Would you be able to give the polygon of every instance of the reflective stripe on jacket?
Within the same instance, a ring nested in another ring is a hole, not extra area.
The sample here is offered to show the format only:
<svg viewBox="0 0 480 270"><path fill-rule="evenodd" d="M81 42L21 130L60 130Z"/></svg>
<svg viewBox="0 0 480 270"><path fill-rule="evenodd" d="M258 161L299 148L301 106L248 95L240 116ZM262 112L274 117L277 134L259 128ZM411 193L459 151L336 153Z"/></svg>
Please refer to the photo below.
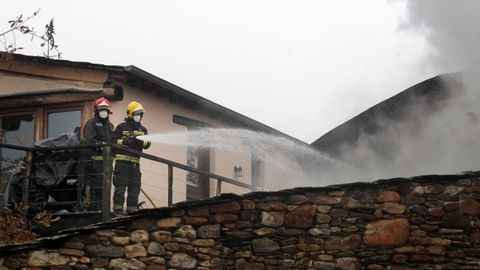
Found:
<svg viewBox="0 0 480 270"><path fill-rule="evenodd" d="M122 154L117 154L115 157L116 160L121 161L127 161L135 163L139 163L140 162L140 158Z"/></svg>
<svg viewBox="0 0 480 270"><path fill-rule="evenodd" d="M118 144L127 146L131 149L141 152L145 149L149 148L151 143L145 140L129 139L130 135L140 136L148 134L147 129L139 123L135 122L130 119L126 119L125 121L118 125L113 134L114 138L114 142ZM115 153L116 160L120 160L132 162L139 163L140 159L139 155L132 154L126 151L118 150Z"/></svg>

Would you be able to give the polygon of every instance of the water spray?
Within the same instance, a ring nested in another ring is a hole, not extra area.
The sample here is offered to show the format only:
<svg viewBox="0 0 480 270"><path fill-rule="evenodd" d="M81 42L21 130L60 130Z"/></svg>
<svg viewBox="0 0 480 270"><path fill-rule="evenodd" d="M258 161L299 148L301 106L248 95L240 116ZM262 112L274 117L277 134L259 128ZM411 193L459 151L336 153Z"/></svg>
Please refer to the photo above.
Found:
<svg viewBox="0 0 480 270"><path fill-rule="evenodd" d="M310 147L309 145L300 143L284 137L276 136L265 133L242 129L209 128L199 129L199 130L159 134L145 135L137 137L139 139L161 144L188 146L199 147L204 147L237 153L248 156L253 156L257 159L289 173L293 183L282 179L276 180L285 182L284 187L288 187L305 185L320 185L323 183L318 183L319 179L300 179L306 177L303 171L296 172L297 168L293 169L288 167L293 160L298 163L306 161L310 164L317 164L313 167L327 167L338 162ZM306 168L302 166L298 166L301 170Z"/></svg>

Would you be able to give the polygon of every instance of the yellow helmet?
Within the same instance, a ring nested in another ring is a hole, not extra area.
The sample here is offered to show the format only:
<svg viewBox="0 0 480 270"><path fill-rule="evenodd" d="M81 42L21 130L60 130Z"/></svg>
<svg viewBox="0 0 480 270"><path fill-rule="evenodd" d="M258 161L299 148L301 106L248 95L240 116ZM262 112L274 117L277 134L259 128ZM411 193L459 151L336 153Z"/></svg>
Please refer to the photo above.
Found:
<svg viewBox="0 0 480 270"><path fill-rule="evenodd" d="M133 118L133 113L144 113L145 111L143 107L140 103L136 101L133 101L129 103L127 107L127 117L131 119Z"/></svg>

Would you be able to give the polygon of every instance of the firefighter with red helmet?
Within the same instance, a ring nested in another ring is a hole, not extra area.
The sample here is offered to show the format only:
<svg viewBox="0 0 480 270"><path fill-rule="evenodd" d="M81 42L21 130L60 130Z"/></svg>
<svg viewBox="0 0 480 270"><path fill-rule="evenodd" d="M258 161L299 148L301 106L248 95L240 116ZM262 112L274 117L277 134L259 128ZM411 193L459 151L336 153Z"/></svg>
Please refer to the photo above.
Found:
<svg viewBox="0 0 480 270"><path fill-rule="evenodd" d="M113 209L116 214L121 214L124 212L125 192L127 192L126 207L126 211L130 212L138 210L138 199L141 188L140 155L131 155L131 153L119 150L115 155L115 167L113 181L115 187L113 199L114 204ZM117 126L114 132L114 139L117 144L128 146L131 149L141 152L150 147L151 143L147 141L138 139L135 137L148 134L147 130L141 123L145 111L142 105L138 101L134 101L128 104L127 111L127 116L124 121Z"/></svg>
<svg viewBox="0 0 480 270"><path fill-rule="evenodd" d="M83 130L85 142L88 144L94 144L104 142L112 142L114 126L109 120L109 116L111 113L111 104L106 98L101 97L94 101L94 107L93 105L95 115L85 123L84 130ZM90 190L90 201L95 210L99 210L100 208L102 197L103 169L103 155L102 148L97 148L95 149L89 149L88 154L88 158L91 162L86 162L84 168L85 172L85 184L89 186Z"/></svg>

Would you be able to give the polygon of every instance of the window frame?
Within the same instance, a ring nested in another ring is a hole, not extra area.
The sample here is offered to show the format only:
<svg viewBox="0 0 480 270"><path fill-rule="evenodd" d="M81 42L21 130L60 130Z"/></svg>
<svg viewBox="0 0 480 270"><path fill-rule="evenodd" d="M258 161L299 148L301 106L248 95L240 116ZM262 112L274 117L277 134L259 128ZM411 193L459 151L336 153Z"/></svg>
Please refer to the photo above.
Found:
<svg viewBox="0 0 480 270"><path fill-rule="evenodd" d="M53 106L47 106L43 107L43 111L42 122L43 125L41 129L41 139L45 139L48 138L48 132L49 124L48 117L50 113L68 112L73 111L79 111L80 113L80 134L83 134L84 116L84 107L86 107L82 104L74 103L76 104L65 104Z"/></svg>
<svg viewBox="0 0 480 270"><path fill-rule="evenodd" d="M53 112L72 111L76 110L80 110L81 114L80 121L80 133L82 137L83 131L83 127L87 118L88 120L93 114L91 108L91 101L84 101L86 102L67 103L63 104L49 105L43 105L35 107L26 107L18 109L10 109L0 110L0 116L12 116L26 114L30 113L34 115L34 142L36 142L47 138L48 132L48 113Z"/></svg>
<svg viewBox="0 0 480 270"><path fill-rule="evenodd" d="M34 119L33 118L34 122L33 143L35 143L38 139L38 127L39 123L38 114L38 109L30 108L26 108L24 109L10 110L0 111L0 128L1 130L2 122L2 118L5 117L12 116L16 116L28 114L32 114Z"/></svg>

